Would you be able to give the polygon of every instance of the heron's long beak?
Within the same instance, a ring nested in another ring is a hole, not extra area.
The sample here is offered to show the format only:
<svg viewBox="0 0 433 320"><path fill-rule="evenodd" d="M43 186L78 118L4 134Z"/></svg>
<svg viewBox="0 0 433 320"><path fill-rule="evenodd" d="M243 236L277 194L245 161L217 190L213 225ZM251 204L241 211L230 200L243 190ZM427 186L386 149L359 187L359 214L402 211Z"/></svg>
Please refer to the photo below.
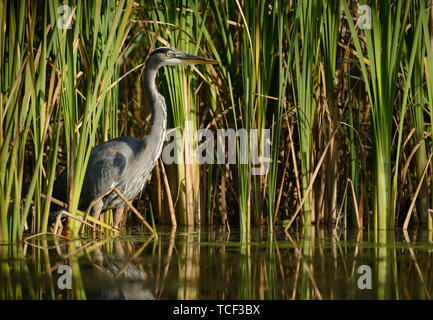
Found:
<svg viewBox="0 0 433 320"><path fill-rule="evenodd" d="M185 63L196 64L217 64L220 62L218 61L213 59L197 56L192 55L183 53L178 53L180 54L176 54L176 58L185 62Z"/></svg>

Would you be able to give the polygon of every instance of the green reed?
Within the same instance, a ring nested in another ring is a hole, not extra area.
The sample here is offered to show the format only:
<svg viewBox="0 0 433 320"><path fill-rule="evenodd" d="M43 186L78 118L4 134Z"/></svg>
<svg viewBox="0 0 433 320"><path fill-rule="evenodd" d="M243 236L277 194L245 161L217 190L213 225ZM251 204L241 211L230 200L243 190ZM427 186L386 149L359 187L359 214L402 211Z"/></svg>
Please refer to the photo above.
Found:
<svg viewBox="0 0 433 320"><path fill-rule="evenodd" d="M310 183L310 177L312 168L313 132L317 115L317 106L313 95L315 79L317 82L318 72L318 48L320 32L319 32L321 23L322 1L313 1L309 2L299 2L296 9L295 25L297 22L298 33L300 37L300 45L295 37L295 47L294 51L295 57L295 70L292 71L293 97L296 107L296 113L298 129L301 168L302 196L309 198L304 203L303 212L306 225L310 225L315 219L312 213L314 200L312 194L307 192L308 187Z"/></svg>
<svg viewBox="0 0 433 320"><path fill-rule="evenodd" d="M408 17L409 1L404 8L403 3L398 2L388 10L378 10L375 3L372 4L371 11L372 24L371 29L364 29L367 56L369 63L369 73L364 60L364 54L361 48L358 35L352 19L348 19L349 25L359 59L371 106L371 110L375 151L374 156L375 173L374 214L375 228L380 229L394 228L394 214L398 166L404 117L406 109L408 91L410 83L413 65L413 59L419 39L415 39L415 45L411 49L411 60L408 67L408 73L404 85L405 89L400 114L400 129L398 133L396 167L397 169L392 183L391 145L394 102L397 95L398 73L400 69L400 58L402 51L402 43ZM346 16L351 16L347 3L342 3ZM387 7L391 7L391 1L386 1L383 5ZM419 33L419 23L417 23L417 36Z"/></svg>
<svg viewBox="0 0 433 320"><path fill-rule="evenodd" d="M59 142L61 137L70 184L69 211L74 213L78 205L79 196L90 149L94 144L100 118L106 103L113 105L118 99L115 91L108 94L110 85L116 80L112 78L129 20L132 4L123 1L119 2L65 3L62 11L59 1L51 2L1 2L1 25L5 26L6 34L1 39L2 80L1 97L2 131L1 140L1 203L2 239L14 240L22 237L29 215L31 216L31 232L42 232L47 230L49 206L59 153Z"/></svg>
<svg viewBox="0 0 433 320"><path fill-rule="evenodd" d="M423 42L425 50L424 64L424 68L426 83L426 92L425 101L427 102L430 115L430 132L433 132L433 84L432 80L433 74L433 43L432 39L433 29L433 6L430 6L430 12L427 11L428 6L424 6L421 2L420 18L422 21L422 32L423 36L421 42ZM433 219L431 215L428 218L428 226L429 230L433 230ZM430 145L433 146L433 140L430 140ZM431 205L433 205L433 201L432 199ZM430 28L429 25L429 18L430 20ZM433 192L430 196L433 197Z"/></svg>
<svg viewBox="0 0 433 320"><path fill-rule="evenodd" d="M427 179L423 179L423 172L427 165L428 158L426 144L424 137L425 126L424 125L424 91L423 84L425 83L424 68L425 44L417 38L416 30L412 28L408 30L405 38L404 49L406 57L410 54L410 48L414 47L419 49L415 52L415 57L411 82L410 109L411 121L414 128L414 145L418 147L415 156L416 172L417 182L421 184L421 188L417 198L417 213L421 224L426 225L428 222L428 210L430 206L430 201L428 193L428 183ZM418 7L422 3L412 2L410 16L416 16L421 14L419 10L426 11ZM419 45L412 42L419 40Z"/></svg>
<svg viewBox="0 0 433 320"><path fill-rule="evenodd" d="M338 141L333 134L340 122L340 115L337 103L337 94L335 85L337 77L336 75L337 67L338 35L340 23L341 5L339 0L333 0L329 1L325 1L323 9L323 25L321 29L321 37L320 42L324 76L324 82L318 81L325 88L321 90L323 92L326 102L323 107L328 115L322 118L323 126L323 144L330 143L330 147L325 160L321 182L322 195L323 193L322 202L318 204L317 216L316 218L318 223L329 222L334 218L337 207L337 199L338 181L337 177L338 167Z"/></svg>
<svg viewBox="0 0 433 320"><path fill-rule="evenodd" d="M272 129L272 141L273 145L270 169L268 176L268 217L269 229L272 233L273 229L275 212L276 208L277 194L278 166L278 160L280 147L283 112L287 106L284 102L284 96L286 91L289 72L287 67L284 67L283 46L283 40L284 34L289 32L289 26L285 23L284 16L287 15L290 8L288 6L282 7L279 3L278 8L278 57L279 55L278 64L278 107L276 112L274 112L275 116L273 116ZM291 64L292 55L290 53L287 58L287 65ZM293 50L294 41L290 41ZM285 152L289 152L287 149Z"/></svg>

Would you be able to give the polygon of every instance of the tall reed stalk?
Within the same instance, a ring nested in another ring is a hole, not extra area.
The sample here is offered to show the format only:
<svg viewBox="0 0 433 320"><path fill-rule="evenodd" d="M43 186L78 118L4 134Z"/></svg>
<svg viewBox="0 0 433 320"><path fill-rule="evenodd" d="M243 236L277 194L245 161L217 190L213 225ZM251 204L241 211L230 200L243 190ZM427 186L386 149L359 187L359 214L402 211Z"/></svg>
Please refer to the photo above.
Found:
<svg viewBox="0 0 433 320"><path fill-rule="evenodd" d="M428 211L430 204L428 185L428 180L423 178L423 173L426 167L428 158L426 145L424 135L425 128L424 123L424 99L425 95L423 86L425 81L424 70L425 44L423 41L419 41L419 35L416 34L415 28L411 28L406 32L404 51L406 56L409 56L411 47L419 48L415 53L415 58L413 68L413 73L410 86L411 94L410 100L411 100L410 112L412 124L415 130L414 135L414 144L417 149L415 155L416 172L417 182L422 185L417 198L417 214L421 224L426 225L428 222ZM419 3L412 1L410 15L414 17L425 14L425 9L420 9ZM418 40L419 44L412 43Z"/></svg>
<svg viewBox="0 0 433 320"><path fill-rule="evenodd" d="M424 70L426 77L426 91L427 93L425 98L428 105L430 116L430 125L432 133L433 131L433 83L432 79L433 75L433 3L430 2L430 9L428 12L428 6L423 6L421 3L420 17L422 21L422 26L423 36L421 41L423 41L426 55L424 57ZM428 217L428 226L429 230L433 230L433 218L431 214ZM433 196L433 185L430 181L431 190L430 190L432 198ZM433 138L430 141L430 151L433 147ZM432 201L430 206L433 206L433 199ZM423 11L423 7L425 8Z"/></svg>
<svg viewBox="0 0 433 320"><path fill-rule="evenodd" d="M324 105L325 112L322 121L323 127L323 145L331 143L324 163L320 189L318 190L322 200L319 202L317 210L317 222L327 222L328 224L336 219L338 182L337 176L338 165L338 147L337 140L333 134L340 122L340 112L337 103L337 95L335 86L336 82L338 37L340 22L341 5L339 0L333 0L329 1L325 1L323 8L323 25L321 29L321 53L323 61L323 74L320 78L324 78L323 82L321 82L324 86L323 92L326 101Z"/></svg>
<svg viewBox="0 0 433 320"><path fill-rule="evenodd" d="M317 109L316 101L314 95L314 85L319 75L318 61L320 33L320 28L322 16L322 1L304 1L297 4L295 20L296 28L298 28L300 39L299 44L295 37L295 47L294 51L295 57L295 69L292 76L293 80L293 96L296 107L296 118L297 118L301 168L302 196L309 198L303 204L304 224L309 225L315 221L314 208L314 195L307 192L313 168L313 139L316 125Z"/></svg>
<svg viewBox="0 0 433 320"><path fill-rule="evenodd" d="M278 19L278 71L278 103L277 110L273 114L271 126L272 126L272 140L273 144L272 157L272 162L270 167L270 171L268 175L268 217L269 229L272 233L275 221L274 220L277 198L278 165L278 161L282 129L283 112L287 106L285 99L285 95L288 81L289 71L287 66L291 64L292 55L288 53L287 60L287 65L284 67L283 44L283 38L286 33L289 33L289 27L284 19L284 16L288 15L289 7L287 6L283 7L279 2L277 15ZM291 41L291 51L292 53L294 41ZM284 176L280 178L284 181ZM291 151L285 150L285 153ZM293 36L296 33L292 33Z"/></svg>
<svg viewBox="0 0 433 320"><path fill-rule="evenodd" d="M391 151L392 128L394 103L397 95L398 73L400 69L400 59L402 52L402 45L409 9L409 3L398 2L391 6L391 1L381 2L381 8L390 8L390 10L378 10L377 3L372 3L371 12L372 28L362 30L365 36L366 56L369 62L369 73L364 60L364 54L347 3L343 2L343 7L347 18L358 56L371 107L371 112L375 150L374 157L375 172L374 181L375 185L374 202L374 225L376 229L383 229L394 228L394 214L395 192L391 193L392 170ZM399 151L407 94L406 90L406 99L403 99L403 105L400 111L400 126L398 143L396 168L398 168ZM405 80L406 84L410 83L412 64L409 68L408 76ZM393 183L396 187L396 175ZM411 49L413 54L417 47Z"/></svg>

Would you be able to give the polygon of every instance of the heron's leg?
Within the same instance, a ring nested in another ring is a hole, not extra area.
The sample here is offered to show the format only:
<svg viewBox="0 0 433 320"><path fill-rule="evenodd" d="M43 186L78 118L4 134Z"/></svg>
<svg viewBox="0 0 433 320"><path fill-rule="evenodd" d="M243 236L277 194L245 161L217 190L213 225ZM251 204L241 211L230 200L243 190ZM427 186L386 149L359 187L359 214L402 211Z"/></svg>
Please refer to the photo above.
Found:
<svg viewBox="0 0 433 320"><path fill-rule="evenodd" d="M100 218L101 213L103 206L103 205L102 201L97 201L99 202L95 203L92 209L92 214L93 218L97 219L98 221Z"/></svg>
<svg viewBox="0 0 433 320"><path fill-rule="evenodd" d="M95 261L95 263L102 267L104 259L101 249L98 246L93 252L93 254L92 255Z"/></svg>
<svg viewBox="0 0 433 320"><path fill-rule="evenodd" d="M123 215L124 207L119 207L115 209L114 214L114 228L118 228L119 225L121 221Z"/></svg>
<svg viewBox="0 0 433 320"><path fill-rule="evenodd" d="M125 256L123 246L123 242L114 240L116 241L113 241L113 245L116 258L119 259L124 259Z"/></svg>

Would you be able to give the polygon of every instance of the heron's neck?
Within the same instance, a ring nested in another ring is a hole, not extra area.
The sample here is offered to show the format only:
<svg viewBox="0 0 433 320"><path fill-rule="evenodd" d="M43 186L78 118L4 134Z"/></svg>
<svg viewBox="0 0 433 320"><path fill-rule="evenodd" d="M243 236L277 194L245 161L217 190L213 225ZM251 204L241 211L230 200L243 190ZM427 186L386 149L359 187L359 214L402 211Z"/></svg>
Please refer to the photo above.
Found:
<svg viewBox="0 0 433 320"><path fill-rule="evenodd" d="M150 148L155 148L155 156L159 157L162 149L162 145L165 139L166 131L166 123L167 117L166 106L165 101L163 97L157 90L156 84L155 82L158 69L154 68L146 67L144 75L145 79L146 94L148 99L151 112L151 117L150 130L147 136L147 141L151 142Z"/></svg>
<svg viewBox="0 0 433 320"><path fill-rule="evenodd" d="M167 119L165 101L162 95L158 91L156 85L156 76L158 70L154 68L150 68L146 67L145 72L145 80L146 92L151 110L151 126L156 126L160 127L162 124L166 125L166 117Z"/></svg>

